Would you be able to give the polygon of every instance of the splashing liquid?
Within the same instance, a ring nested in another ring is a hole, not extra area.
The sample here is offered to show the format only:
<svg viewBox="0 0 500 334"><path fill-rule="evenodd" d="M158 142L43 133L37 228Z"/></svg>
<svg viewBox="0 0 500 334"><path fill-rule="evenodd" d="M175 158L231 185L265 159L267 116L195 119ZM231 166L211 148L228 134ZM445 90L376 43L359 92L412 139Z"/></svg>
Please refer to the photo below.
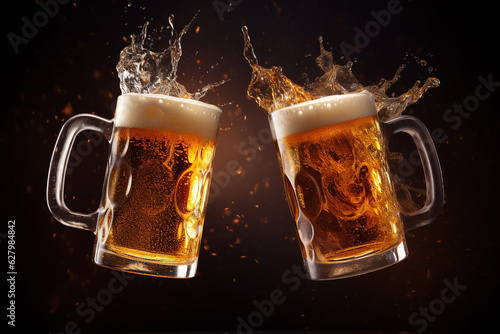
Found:
<svg viewBox="0 0 500 334"><path fill-rule="evenodd" d="M316 98L300 86L295 84L283 74L281 67L274 66L270 69L263 68L259 65L252 46L250 40L247 27L243 26L242 30L243 32L245 45L244 50L244 55L252 68L252 75L251 82L247 91L248 95L255 99L259 105L270 113L275 110L314 99Z"/></svg>
<svg viewBox="0 0 500 334"><path fill-rule="evenodd" d="M397 97L389 97L385 92L398 80L405 65L400 66L391 80L382 78L378 84L365 87L357 80L352 72L353 61L343 65L334 64L332 52L324 50L322 37L319 38L320 46L320 54L316 59L316 63L325 73L313 83L305 87L300 86L295 84L283 74L282 68L275 66L270 69L263 68L259 65L251 43L247 27L243 25L242 29L244 40L244 55L252 68L252 78L247 91L248 95L255 99L259 105L269 113L278 109L326 96L359 92L369 92L376 104L379 118L384 121L400 116L408 106L418 101L428 89L438 87L440 83L437 78L428 78L421 87L421 81L417 81L411 89Z"/></svg>
<svg viewBox="0 0 500 334"><path fill-rule="evenodd" d="M185 35L196 16L178 33L175 31L173 23L174 16L170 15L168 19L171 33L171 37L169 41L169 47L161 52L154 52L148 47L144 45L147 39L147 29L149 22L145 23L140 34L131 36L132 42L120 52L120 60L117 69L120 80L120 86L122 94L130 93L155 94L159 94L176 97L199 100L210 90L222 84L228 80L225 80L212 84L207 85L195 93L189 93L185 87L177 81L177 71L179 62L182 55L181 39Z"/></svg>

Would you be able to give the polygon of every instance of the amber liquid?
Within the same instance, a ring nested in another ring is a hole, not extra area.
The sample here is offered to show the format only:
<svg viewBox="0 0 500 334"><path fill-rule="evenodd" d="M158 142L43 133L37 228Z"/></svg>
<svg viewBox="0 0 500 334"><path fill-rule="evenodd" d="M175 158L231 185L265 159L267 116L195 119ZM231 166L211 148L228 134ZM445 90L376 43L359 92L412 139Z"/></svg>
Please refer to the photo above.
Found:
<svg viewBox="0 0 500 334"><path fill-rule="evenodd" d="M311 244L314 250L316 261L327 262L357 257L388 249L401 240L403 233L398 204L389 174L384 143L377 118L370 116L351 121L319 128L291 135L276 141L283 172L285 188L292 214L300 227L299 220L304 219L311 222L314 234Z"/></svg>
<svg viewBox="0 0 500 334"><path fill-rule="evenodd" d="M98 229L98 241L101 246L121 257L137 258L168 263L191 263L197 260L210 182L212 157L214 153L214 142L192 135L161 131L133 128L118 128L114 136L108 174Z"/></svg>

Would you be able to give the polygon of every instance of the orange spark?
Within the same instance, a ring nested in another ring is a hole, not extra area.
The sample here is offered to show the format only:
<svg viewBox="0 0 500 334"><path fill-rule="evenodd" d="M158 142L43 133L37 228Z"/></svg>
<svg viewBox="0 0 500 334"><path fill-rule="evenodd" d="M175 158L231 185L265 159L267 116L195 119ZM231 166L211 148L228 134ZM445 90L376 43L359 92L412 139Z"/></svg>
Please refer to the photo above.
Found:
<svg viewBox="0 0 500 334"><path fill-rule="evenodd" d="M62 111L66 116L71 116L73 113L73 108L70 102L68 102Z"/></svg>

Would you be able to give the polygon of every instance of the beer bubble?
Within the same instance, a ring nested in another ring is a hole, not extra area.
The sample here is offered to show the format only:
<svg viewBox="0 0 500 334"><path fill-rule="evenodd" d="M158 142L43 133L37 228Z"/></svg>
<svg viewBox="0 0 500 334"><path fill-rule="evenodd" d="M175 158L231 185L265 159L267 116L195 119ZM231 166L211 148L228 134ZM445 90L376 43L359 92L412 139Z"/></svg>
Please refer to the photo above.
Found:
<svg viewBox="0 0 500 334"><path fill-rule="evenodd" d="M134 174L132 183L138 188L134 196L134 200L141 203L140 207L143 212L148 215L155 215L165 210L170 199L169 198L172 191L173 176L171 172L167 167L163 165L162 161L157 159L150 159L143 163Z"/></svg>

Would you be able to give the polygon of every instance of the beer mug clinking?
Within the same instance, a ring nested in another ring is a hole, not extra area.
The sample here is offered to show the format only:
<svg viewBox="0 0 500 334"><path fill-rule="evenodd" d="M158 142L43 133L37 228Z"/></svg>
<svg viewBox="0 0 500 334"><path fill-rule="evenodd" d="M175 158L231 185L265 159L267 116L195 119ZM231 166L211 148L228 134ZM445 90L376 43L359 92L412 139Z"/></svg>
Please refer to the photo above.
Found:
<svg viewBox="0 0 500 334"><path fill-rule="evenodd" d="M58 137L49 169L47 189L47 201L49 209L57 220L66 225L92 231L96 234L93 258L94 263L113 269L155 276L185 278L195 276L212 171L212 161L214 155L221 111L218 107L194 100L183 99L154 94L140 94L130 93L118 97L114 120L107 120L97 116L86 114L76 115L66 122ZM108 163L100 206L94 213L85 214L71 211L64 202L64 182L69 155L77 134L86 129L103 133L110 143Z"/></svg>
<svg viewBox="0 0 500 334"><path fill-rule="evenodd" d="M443 205L443 183L440 165L431 136L423 124L416 118L409 116L400 116L384 123L378 119L375 103L369 95L364 92L326 97L277 110L268 115L280 162L285 190L292 215L295 221L305 267L311 279L318 280L343 278L370 272L398 262L408 255L405 239L405 231L427 224L437 217ZM426 202L423 208L411 213L401 212L394 188L387 160L385 137L398 132L406 132L413 138L421 158L426 181Z"/></svg>

